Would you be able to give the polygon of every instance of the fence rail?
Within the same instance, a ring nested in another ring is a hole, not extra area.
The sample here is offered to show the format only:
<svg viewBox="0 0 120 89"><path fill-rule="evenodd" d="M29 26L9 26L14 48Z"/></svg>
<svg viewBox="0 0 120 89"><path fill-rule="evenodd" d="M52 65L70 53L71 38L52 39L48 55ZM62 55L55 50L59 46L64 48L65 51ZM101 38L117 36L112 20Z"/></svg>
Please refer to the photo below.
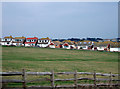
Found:
<svg viewBox="0 0 120 89"><path fill-rule="evenodd" d="M9 76L22 75L24 73L20 72L0 72L0 76ZM51 75L53 73L49 72L26 72L27 75ZM75 72L58 72L53 74L59 74L57 75L61 74L65 74L67 75L71 74L75 74ZM93 75L95 73L88 72L77 72L77 74L84 74L89 75ZM96 73L96 75L103 76L110 76L110 74L108 74ZM112 74L111 73L112 77L119 76L120 76L120 75L116 74Z"/></svg>
<svg viewBox="0 0 120 89"><path fill-rule="evenodd" d="M51 86L49 86L53 88L57 87L61 87L63 86L59 86L57 85L56 87L55 82L58 81L74 81L74 84L71 86L74 87L77 89L78 89L79 86L94 86L94 89L96 89L97 86L111 86L109 87L115 86L119 86L119 84L113 84L112 81L117 81L119 82L120 80L118 79L113 79L113 77L117 77L120 76L120 75L116 74L112 74L111 72L108 74L97 73L94 71L93 73L89 72L76 72L78 71L72 72L53 72L55 71L47 72L26 72L24 68L22 71L23 72L0 72L0 76L20 76L20 75L22 76L22 80L12 79L4 79L0 82L5 83L22 83L23 86L21 86L25 89L26 89L27 85L27 83L33 82L36 81L49 81L51 82ZM42 75L48 75L51 77L49 78L36 79L32 80L27 80L27 75L39 75L37 76ZM55 79L55 75L64 75L62 74L68 75L72 75L70 74L74 75L74 78L66 79ZM82 84L80 84L79 85L78 80L92 80L93 82L93 84L84 84L86 85ZM78 78L78 75L92 75L93 77L94 78L90 78L84 77ZM110 83L106 84L97 84L97 81L107 81ZM105 79L103 78L97 78L97 76L107 76L109 77Z"/></svg>

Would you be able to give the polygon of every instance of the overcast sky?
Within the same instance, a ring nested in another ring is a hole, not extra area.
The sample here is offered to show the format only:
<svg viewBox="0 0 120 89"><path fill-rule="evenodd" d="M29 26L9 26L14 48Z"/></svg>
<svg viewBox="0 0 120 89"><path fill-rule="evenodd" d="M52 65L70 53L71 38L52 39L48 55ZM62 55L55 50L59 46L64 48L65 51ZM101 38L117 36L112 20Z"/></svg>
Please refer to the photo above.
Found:
<svg viewBox="0 0 120 89"><path fill-rule="evenodd" d="M15 37L16 36L20 36L31 37L36 36L39 38L43 37L58 38L66 38L77 37L75 38L92 37L110 38L114 38L118 37L118 3L116 2L69 2L34 2L36 3L32 2L6 2L2 4L2 16L3 14L2 23L3 27L2 28L2 34L3 38L5 36L11 35Z"/></svg>

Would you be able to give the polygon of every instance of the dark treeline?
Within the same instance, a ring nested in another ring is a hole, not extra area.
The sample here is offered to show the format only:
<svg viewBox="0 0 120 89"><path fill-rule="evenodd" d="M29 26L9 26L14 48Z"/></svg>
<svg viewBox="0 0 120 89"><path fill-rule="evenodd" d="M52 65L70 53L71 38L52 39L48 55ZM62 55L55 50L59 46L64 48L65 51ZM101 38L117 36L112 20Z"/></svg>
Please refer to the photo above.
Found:
<svg viewBox="0 0 120 89"><path fill-rule="evenodd" d="M69 38L67 39L52 39L52 41L60 41L61 42L65 40L75 41L75 42L87 40L89 41L93 41L97 42L101 41L105 41L106 39L98 38L80 38L82 39L78 38ZM112 41L120 42L120 38L117 38L113 39L107 39L107 40Z"/></svg>

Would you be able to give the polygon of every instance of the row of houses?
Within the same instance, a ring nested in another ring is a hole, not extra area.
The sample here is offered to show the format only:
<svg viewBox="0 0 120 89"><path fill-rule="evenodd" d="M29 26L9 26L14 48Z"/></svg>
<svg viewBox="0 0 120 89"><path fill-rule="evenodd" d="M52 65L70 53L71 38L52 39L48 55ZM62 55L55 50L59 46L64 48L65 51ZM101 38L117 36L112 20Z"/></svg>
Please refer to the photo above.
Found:
<svg viewBox="0 0 120 89"><path fill-rule="evenodd" d="M6 36L8 37L1 38L0 41L0 45L13 46L19 46L32 47L36 47L49 48L47 47L52 48L58 48L73 49L82 49L89 50L87 49L96 50L107 50L108 48L108 44L112 47L117 47L118 45L118 43L116 42L110 42L112 41L104 42L100 42L86 41L88 40L82 41L78 41L78 42L67 40L61 41L63 42L57 41L52 41L50 38L46 37L48 38L43 38L37 39L39 38L35 37L26 38L22 36L23 37L17 37L13 38L12 36Z"/></svg>
<svg viewBox="0 0 120 89"><path fill-rule="evenodd" d="M48 38L43 38L39 39L36 37L26 38L22 36L23 37L17 37L13 38L12 36L8 36L8 37L1 38L0 43L1 45L12 46L22 46L31 47L32 45L32 47L36 46L43 47L47 47L51 42L51 40L47 37Z"/></svg>

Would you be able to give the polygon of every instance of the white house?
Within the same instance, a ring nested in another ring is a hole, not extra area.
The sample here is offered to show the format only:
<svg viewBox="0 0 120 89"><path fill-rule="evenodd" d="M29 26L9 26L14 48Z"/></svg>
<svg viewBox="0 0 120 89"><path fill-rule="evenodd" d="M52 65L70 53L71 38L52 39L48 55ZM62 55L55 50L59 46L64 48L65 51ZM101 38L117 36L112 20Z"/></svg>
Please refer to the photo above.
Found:
<svg viewBox="0 0 120 89"><path fill-rule="evenodd" d="M37 43L38 39L37 37L33 37L31 38L26 38L25 47L35 47Z"/></svg>
<svg viewBox="0 0 120 89"><path fill-rule="evenodd" d="M77 43L76 46L77 49L82 49L86 50L91 49L90 47L95 44L93 43L95 42L89 41L81 41Z"/></svg>
<svg viewBox="0 0 120 89"><path fill-rule="evenodd" d="M120 52L120 48L110 48L110 51L113 52Z"/></svg>
<svg viewBox="0 0 120 89"><path fill-rule="evenodd" d="M97 47L97 50L101 51L105 51L103 50L107 47Z"/></svg>
<svg viewBox="0 0 120 89"><path fill-rule="evenodd" d="M55 48L55 45L52 41L49 45L49 48Z"/></svg>
<svg viewBox="0 0 120 89"><path fill-rule="evenodd" d="M38 41L37 46L45 48L46 47L48 47L51 42L51 40L47 37L48 38L44 38L38 39Z"/></svg>
<svg viewBox="0 0 120 89"><path fill-rule="evenodd" d="M62 46L62 48L69 49L75 49L75 45L71 42L65 42Z"/></svg>
<svg viewBox="0 0 120 89"><path fill-rule="evenodd" d="M26 37L14 37L16 38L12 39L12 45L17 46L24 46L25 38Z"/></svg>
<svg viewBox="0 0 120 89"><path fill-rule="evenodd" d="M13 37L11 36L7 36L9 37L5 37L1 39L1 45L5 45L8 46L12 45L12 41Z"/></svg>

